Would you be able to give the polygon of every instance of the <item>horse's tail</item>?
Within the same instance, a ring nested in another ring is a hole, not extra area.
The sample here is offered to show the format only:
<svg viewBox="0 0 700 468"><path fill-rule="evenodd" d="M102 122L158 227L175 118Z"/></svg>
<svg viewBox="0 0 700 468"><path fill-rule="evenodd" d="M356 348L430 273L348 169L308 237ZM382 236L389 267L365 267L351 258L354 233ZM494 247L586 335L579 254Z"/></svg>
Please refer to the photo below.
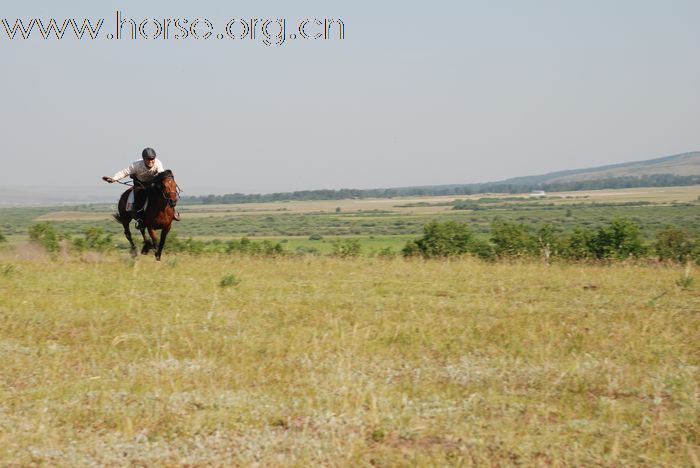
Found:
<svg viewBox="0 0 700 468"><path fill-rule="evenodd" d="M129 216L126 211L126 204L129 192L133 189L129 188L121 195L117 205L117 212L112 215L115 220L120 223L124 224L130 220Z"/></svg>

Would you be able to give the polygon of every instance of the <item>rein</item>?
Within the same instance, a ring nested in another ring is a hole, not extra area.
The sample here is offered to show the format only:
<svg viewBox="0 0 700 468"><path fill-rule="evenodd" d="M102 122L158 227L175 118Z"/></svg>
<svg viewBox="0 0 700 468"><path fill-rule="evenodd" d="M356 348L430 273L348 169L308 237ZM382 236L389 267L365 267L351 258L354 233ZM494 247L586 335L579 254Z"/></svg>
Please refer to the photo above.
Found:
<svg viewBox="0 0 700 468"><path fill-rule="evenodd" d="M161 195L168 205L174 208L177 201L180 198L180 194L184 192L175 181L176 191L167 191L163 190L162 185L160 191ZM135 185L133 182L122 182L118 180L114 181L120 184L131 187ZM176 201L174 202L170 199L169 195L173 193L177 194L176 195ZM139 181L139 185L141 185L144 189L146 188L145 184L144 184ZM167 178L173 179L174 182L174 177L168 176Z"/></svg>

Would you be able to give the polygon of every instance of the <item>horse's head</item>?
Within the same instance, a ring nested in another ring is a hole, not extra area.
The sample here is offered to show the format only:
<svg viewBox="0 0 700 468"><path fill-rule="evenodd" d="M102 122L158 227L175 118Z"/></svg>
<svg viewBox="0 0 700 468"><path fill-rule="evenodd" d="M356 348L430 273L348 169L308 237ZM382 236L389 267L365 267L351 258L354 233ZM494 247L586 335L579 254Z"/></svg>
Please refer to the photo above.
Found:
<svg viewBox="0 0 700 468"><path fill-rule="evenodd" d="M171 170L166 170L159 174L156 179L160 191L163 197L171 207L175 208L179 197L179 188L176 183L173 174Z"/></svg>

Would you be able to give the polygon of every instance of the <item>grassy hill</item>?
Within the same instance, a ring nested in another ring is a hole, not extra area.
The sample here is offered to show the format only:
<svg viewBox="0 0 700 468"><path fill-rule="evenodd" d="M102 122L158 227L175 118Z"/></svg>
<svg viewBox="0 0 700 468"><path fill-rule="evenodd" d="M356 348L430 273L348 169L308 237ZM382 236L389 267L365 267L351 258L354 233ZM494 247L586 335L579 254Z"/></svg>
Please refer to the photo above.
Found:
<svg viewBox="0 0 700 468"><path fill-rule="evenodd" d="M590 168L554 172L540 175L512 178L503 181L500 183L518 185L529 185L568 182L597 180L621 177L638 177L665 174L669 174L677 176L689 176L700 175L700 152L690 152L677 155L669 156L648 160L616 164Z"/></svg>
<svg viewBox="0 0 700 468"><path fill-rule="evenodd" d="M501 181L482 183L414 186L391 188L363 189L318 190L265 194L236 194L183 197L183 202L187 204L220 204L272 202L287 200L339 200L353 198L388 198L412 196L466 195L476 193L526 193L531 190L564 191L591 190L615 188L686 186L700 184L700 152L690 152L682 154L643 161L630 162L590 168L561 171L538 175L512 178Z"/></svg>

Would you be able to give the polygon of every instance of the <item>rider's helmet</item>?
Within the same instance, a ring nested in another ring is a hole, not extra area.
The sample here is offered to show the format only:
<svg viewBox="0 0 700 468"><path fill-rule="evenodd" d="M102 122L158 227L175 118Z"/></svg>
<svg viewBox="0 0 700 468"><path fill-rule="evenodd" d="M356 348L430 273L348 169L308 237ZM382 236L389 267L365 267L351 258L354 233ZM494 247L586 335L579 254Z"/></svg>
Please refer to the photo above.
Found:
<svg viewBox="0 0 700 468"><path fill-rule="evenodd" d="M142 158L145 160L152 160L156 158L156 153L154 149L149 147L150 148L145 148L142 152Z"/></svg>

